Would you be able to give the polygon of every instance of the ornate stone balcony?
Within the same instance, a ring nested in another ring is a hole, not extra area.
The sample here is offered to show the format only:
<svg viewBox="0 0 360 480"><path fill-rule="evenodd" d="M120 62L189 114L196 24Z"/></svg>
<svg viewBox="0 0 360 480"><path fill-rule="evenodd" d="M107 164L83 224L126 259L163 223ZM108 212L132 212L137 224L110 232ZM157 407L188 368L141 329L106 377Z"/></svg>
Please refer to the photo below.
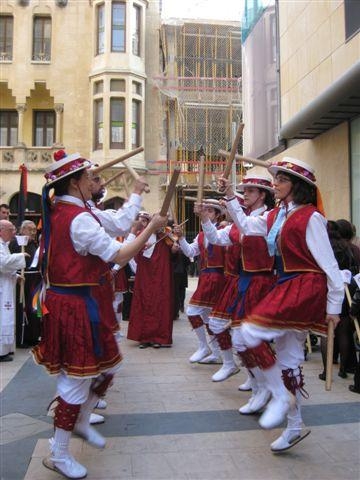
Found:
<svg viewBox="0 0 360 480"><path fill-rule="evenodd" d="M58 150L59 147L34 147L17 146L13 147L0 147L0 157L1 159L0 170L7 171L17 170L18 166L23 163L33 170L43 170L52 160L54 151Z"/></svg>

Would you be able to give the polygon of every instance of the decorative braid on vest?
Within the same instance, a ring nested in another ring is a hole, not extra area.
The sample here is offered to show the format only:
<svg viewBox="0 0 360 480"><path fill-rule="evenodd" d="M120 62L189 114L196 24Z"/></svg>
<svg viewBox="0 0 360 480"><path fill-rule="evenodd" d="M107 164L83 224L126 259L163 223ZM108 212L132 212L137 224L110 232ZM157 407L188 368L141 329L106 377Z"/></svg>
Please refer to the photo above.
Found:
<svg viewBox="0 0 360 480"><path fill-rule="evenodd" d="M68 403L60 397L55 398L58 402L54 412L55 413L54 420L54 427L62 429L68 431L72 431L77 420L81 406L81 404L70 404Z"/></svg>
<svg viewBox="0 0 360 480"><path fill-rule="evenodd" d="M248 348L246 351L249 355L253 356L253 360L256 364L252 366L257 366L260 368L265 370L271 368L275 364L276 358L274 353L269 344L269 343L263 341L257 346L252 348ZM247 367L250 368L252 367Z"/></svg>
<svg viewBox="0 0 360 480"><path fill-rule="evenodd" d="M214 333L211 329L209 325L209 324L204 325L206 326L206 329L208 333L210 336L214 336Z"/></svg>
<svg viewBox="0 0 360 480"><path fill-rule="evenodd" d="M96 395L100 397L104 396L108 388L112 385L112 381L114 376L113 374L106 374L104 373L100 375L100 376L96 378L91 387L91 389Z"/></svg>
<svg viewBox="0 0 360 480"><path fill-rule="evenodd" d="M285 387L295 396L297 389L303 397L303 398L308 399L310 394L304 389L305 382L304 384L304 378L301 365L298 369L300 373L296 374L294 373L294 369L290 369L282 370L282 377Z"/></svg>
<svg viewBox="0 0 360 480"><path fill-rule="evenodd" d="M200 315L191 315L193 316L188 316L188 319L193 329L196 329L204 325L204 323Z"/></svg>
<svg viewBox="0 0 360 480"><path fill-rule="evenodd" d="M229 328L224 331L218 334L215 334L216 340L217 340L221 350L227 350L231 348L232 348L232 344L230 332L230 330Z"/></svg>

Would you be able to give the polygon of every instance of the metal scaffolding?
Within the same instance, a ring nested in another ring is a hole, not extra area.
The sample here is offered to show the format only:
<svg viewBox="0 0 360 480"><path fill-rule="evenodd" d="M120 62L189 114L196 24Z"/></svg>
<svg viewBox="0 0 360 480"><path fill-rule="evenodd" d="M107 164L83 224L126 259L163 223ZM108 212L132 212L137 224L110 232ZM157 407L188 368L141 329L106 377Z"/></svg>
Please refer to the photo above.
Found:
<svg viewBox="0 0 360 480"><path fill-rule="evenodd" d="M238 126L242 119L241 84L241 35L240 22L205 22L189 20L163 24L160 31L161 47L163 59L163 71L161 75L152 79L161 94L164 116L164 135L167 147L163 156L167 160L160 161L159 169L168 174L172 171L175 163L181 165L181 187L178 193L178 208L180 215L187 209L184 197L197 188L199 152L203 150L205 158L205 188L211 191L215 183L216 176L223 170L224 160L218 156L218 149L230 149ZM243 173L240 165L235 167L238 175ZM242 153L242 145L240 142L237 152Z"/></svg>

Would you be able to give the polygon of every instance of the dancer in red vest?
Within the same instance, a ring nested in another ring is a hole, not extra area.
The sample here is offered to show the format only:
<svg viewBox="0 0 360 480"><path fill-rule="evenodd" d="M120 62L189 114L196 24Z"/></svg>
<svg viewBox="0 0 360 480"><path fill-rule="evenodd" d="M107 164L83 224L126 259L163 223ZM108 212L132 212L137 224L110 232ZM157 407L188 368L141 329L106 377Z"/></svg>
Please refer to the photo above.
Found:
<svg viewBox="0 0 360 480"><path fill-rule="evenodd" d="M246 235L258 235L266 237L270 256L275 256L278 279L275 286L258 304L238 329L233 331L233 343L237 350L241 352L242 361L248 368L259 367L262 371L268 388L271 392L272 398L259 421L261 427L269 429L278 426L287 416L288 424L281 436L271 444L271 449L275 452L287 450L304 438L310 432L302 430L301 405L301 396L305 395L301 364L303 360L303 346L308 330L320 335L326 335L328 322L338 323L344 294L342 278L328 238L325 219L318 209L322 207L313 169L303 161L287 157L274 163L268 169L274 177L275 197L281 201L281 207L257 217L247 217L234 199L234 192L228 180L222 177L218 181L225 188L228 204L228 210L239 229ZM273 338L276 342L277 360L268 343Z"/></svg>
<svg viewBox="0 0 360 480"><path fill-rule="evenodd" d="M181 250L189 258L200 255L200 273L197 288L190 300L187 309L188 318L197 336L199 344L198 348L194 354L188 359L192 363L198 362L205 363L221 363L220 349L215 337L209 328L208 324L209 320L209 315L218 298L222 291L224 279L224 248L210 244L205 237L203 231L199 233L190 245L184 237L181 227L174 225L174 232L178 237ZM223 210L218 200L213 200L209 199L204 201L205 207L207 209L210 221L216 225L223 214ZM208 345L206 336L205 325L211 340ZM194 212L197 213L196 206Z"/></svg>
<svg viewBox="0 0 360 480"><path fill-rule="evenodd" d="M215 333L221 349L224 361L223 367L213 375L213 381L221 381L233 374L232 343L230 333L230 328L238 328L244 319L272 287L274 282L273 267L273 258L268 255L266 242L263 237L254 237L241 235L235 223L218 231L208 220L205 211L202 217L202 228L210 243L226 246L230 246L235 257L233 262L236 276L229 277L228 283L224 285L224 289L217 304L211 312L209 323L211 330ZM257 175L247 175L238 187L239 191L244 191L243 207L249 216L258 216L274 206L273 190L270 178ZM270 392L265 387L260 369L251 369L249 373L251 380L252 396L249 402L238 410L243 414L255 413L265 406L270 396Z"/></svg>
<svg viewBox="0 0 360 480"><path fill-rule="evenodd" d="M46 467L59 472L69 478L83 478L87 473L86 468L74 459L69 450L70 437L73 431L94 446L100 448L105 447L105 440L89 423L89 417L99 398L104 395L122 358L112 331L103 317L103 307L92 297L91 287L98 285L102 275L107 268L107 262L114 262L123 265L140 250L152 233L166 223L166 217L155 216L150 224L132 244L123 246L107 235L98 220L86 205L91 196L89 175L87 169L92 164L78 153L67 156L63 152L55 157L56 161L47 168L46 177L48 181L43 190L43 200L42 269L49 286L46 292L43 308L43 327L41 343L33 349L34 360L45 367L50 374L57 375L57 403L54 420L54 436L50 441L51 455L42 461ZM56 202L52 204L48 197L51 187L55 190Z"/></svg>
<svg viewBox="0 0 360 480"><path fill-rule="evenodd" d="M99 174L93 173L93 168L90 168L91 182L91 198L87 203L100 222L107 234L114 238L128 234L134 221L140 210L142 201L141 195L144 191L147 185L145 180L142 176L135 180L133 187L133 191L128 199L118 210L102 208L102 202L106 194L106 190L103 185L102 177ZM124 268L120 269L119 265L116 265L113 270L108 269L102 277L101 284L93 289L93 294L96 299L101 302L107 310L105 317L112 326L114 333L119 338L120 323L122 296L121 289L125 288L126 283L126 277ZM114 292L113 283L117 283L117 293L116 308L114 308Z"/></svg>

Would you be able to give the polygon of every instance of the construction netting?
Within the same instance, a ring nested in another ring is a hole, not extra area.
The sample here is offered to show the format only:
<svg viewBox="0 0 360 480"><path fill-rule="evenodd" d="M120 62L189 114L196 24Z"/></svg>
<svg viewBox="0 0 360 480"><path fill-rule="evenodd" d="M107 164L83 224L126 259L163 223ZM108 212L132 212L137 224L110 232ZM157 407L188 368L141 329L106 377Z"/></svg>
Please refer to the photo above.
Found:
<svg viewBox="0 0 360 480"><path fill-rule="evenodd" d="M211 191L216 183L216 176L223 171L225 159L218 154L219 149L230 150L242 117L241 72L241 37L240 22L205 23L188 21L162 25L160 34L163 59L163 74L152 79L160 93L163 106L167 148L162 165L164 173L170 174L176 164L181 166L180 187L177 198L179 211L187 208L183 199L197 189L199 160L201 153L205 158L205 189ZM234 165L234 175L242 176L242 165ZM242 154L242 142L240 141L236 151Z"/></svg>
<svg viewBox="0 0 360 480"><path fill-rule="evenodd" d="M241 97L241 34L239 21L223 24L207 24L186 22L181 24L163 25L161 31L161 41L163 56L163 74L153 79L161 93L167 123L166 127L169 148L167 154L171 171L171 162L180 162L183 174L197 170L199 151L203 150L205 155L206 171L211 172L221 169L222 161L218 155L218 149L230 149L238 125L242 118ZM237 149L241 153L241 143Z"/></svg>

